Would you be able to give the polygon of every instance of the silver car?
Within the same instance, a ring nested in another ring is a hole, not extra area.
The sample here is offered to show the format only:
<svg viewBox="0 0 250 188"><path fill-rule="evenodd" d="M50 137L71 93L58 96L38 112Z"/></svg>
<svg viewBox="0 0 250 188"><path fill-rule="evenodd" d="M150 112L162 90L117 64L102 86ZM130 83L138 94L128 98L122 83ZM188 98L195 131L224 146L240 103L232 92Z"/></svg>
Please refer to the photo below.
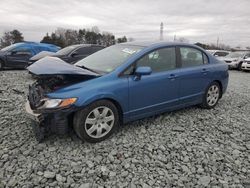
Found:
<svg viewBox="0 0 250 188"><path fill-rule="evenodd" d="M233 52L229 54L223 58L220 59L223 60L228 64L230 70L231 69L236 69L241 70L242 64L244 60L250 57L250 52L248 51L236 51L238 52Z"/></svg>

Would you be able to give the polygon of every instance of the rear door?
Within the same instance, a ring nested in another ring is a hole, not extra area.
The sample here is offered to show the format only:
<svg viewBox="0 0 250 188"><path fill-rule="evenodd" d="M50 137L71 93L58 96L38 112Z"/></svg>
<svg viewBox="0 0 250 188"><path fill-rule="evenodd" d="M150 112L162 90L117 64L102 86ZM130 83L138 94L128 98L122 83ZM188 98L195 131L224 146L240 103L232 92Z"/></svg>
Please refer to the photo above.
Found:
<svg viewBox="0 0 250 188"><path fill-rule="evenodd" d="M131 119L136 119L164 111L178 105L178 96L179 86L178 71L176 63L176 47L169 47L165 48L158 49L144 56L137 61L134 68L138 67L143 66L151 67L152 71L150 75L143 76L139 79L135 79L135 75L129 76L129 105L130 111L129 115Z"/></svg>
<svg viewBox="0 0 250 188"><path fill-rule="evenodd" d="M7 56L8 66L15 68L23 68L27 66L28 64L29 59L33 56L33 52L31 48L27 46L19 46L10 51Z"/></svg>
<svg viewBox="0 0 250 188"><path fill-rule="evenodd" d="M179 74L180 84L180 102L181 104L192 103L197 103L202 101L202 98L206 89L212 78L211 73L211 68L209 64L207 55L198 49L190 47L179 47L178 50L180 56L181 66Z"/></svg>

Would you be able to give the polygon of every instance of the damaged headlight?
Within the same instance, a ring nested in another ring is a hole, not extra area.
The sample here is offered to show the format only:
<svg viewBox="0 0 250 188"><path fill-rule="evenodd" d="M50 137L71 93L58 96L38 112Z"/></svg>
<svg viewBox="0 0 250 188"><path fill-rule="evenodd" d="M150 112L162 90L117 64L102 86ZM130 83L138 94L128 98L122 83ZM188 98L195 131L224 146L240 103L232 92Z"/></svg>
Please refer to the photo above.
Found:
<svg viewBox="0 0 250 188"><path fill-rule="evenodd" d="M55 99L45 98L47 99L43 99L43 103L44 102L42 106L41 107L41 108L45 108L49 109L54 108L66 107L75 103L77 99L78 98L74 98L60 99Z"/></svg>

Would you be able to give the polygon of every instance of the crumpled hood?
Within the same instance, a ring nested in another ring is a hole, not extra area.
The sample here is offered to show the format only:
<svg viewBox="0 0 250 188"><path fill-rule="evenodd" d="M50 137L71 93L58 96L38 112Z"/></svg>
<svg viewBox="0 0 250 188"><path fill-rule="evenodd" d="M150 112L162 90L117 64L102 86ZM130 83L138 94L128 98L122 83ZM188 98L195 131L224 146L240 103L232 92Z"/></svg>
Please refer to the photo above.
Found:
<svg viewBox="0 0 250 188"><path fill-rule="evenodd" d="M79 75L98 76L100 75L98 74L85 69L69 64L60 59L56 57L44 57L28 67L27 66L28 71L32 73L32 74L39 75Z"/></svg>

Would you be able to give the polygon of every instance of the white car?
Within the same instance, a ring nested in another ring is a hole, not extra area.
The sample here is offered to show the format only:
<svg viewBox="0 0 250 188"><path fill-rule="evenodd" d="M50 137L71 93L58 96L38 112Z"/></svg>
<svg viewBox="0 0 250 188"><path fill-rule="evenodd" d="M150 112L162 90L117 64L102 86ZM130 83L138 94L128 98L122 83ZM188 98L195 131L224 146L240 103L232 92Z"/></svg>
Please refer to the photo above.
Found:
<svg viewBox="0 0 250 188"><path fill-rule="evenodd" d="M224 57L230 53L229 51L221 50L205 50L207 51L214 56L219 58L220 59L222 57Z"/></svg>
<svg viewBox="0 0 250 188"><path fill-rule="evenodd" d="M236 69L241 70L242 64L245 59L250 58L250 52L248 51L239 51L235 52L232 52L226 56L220 59L226 62L228 65L230 70L231 69Z"/></svg>
<svg viewBox="0 0 250 188"><path fill-rule="evenodd" d="M246 70L250 71L250 58L246 58L248 59L245 59L241 66L241 70Z"/></svg>

